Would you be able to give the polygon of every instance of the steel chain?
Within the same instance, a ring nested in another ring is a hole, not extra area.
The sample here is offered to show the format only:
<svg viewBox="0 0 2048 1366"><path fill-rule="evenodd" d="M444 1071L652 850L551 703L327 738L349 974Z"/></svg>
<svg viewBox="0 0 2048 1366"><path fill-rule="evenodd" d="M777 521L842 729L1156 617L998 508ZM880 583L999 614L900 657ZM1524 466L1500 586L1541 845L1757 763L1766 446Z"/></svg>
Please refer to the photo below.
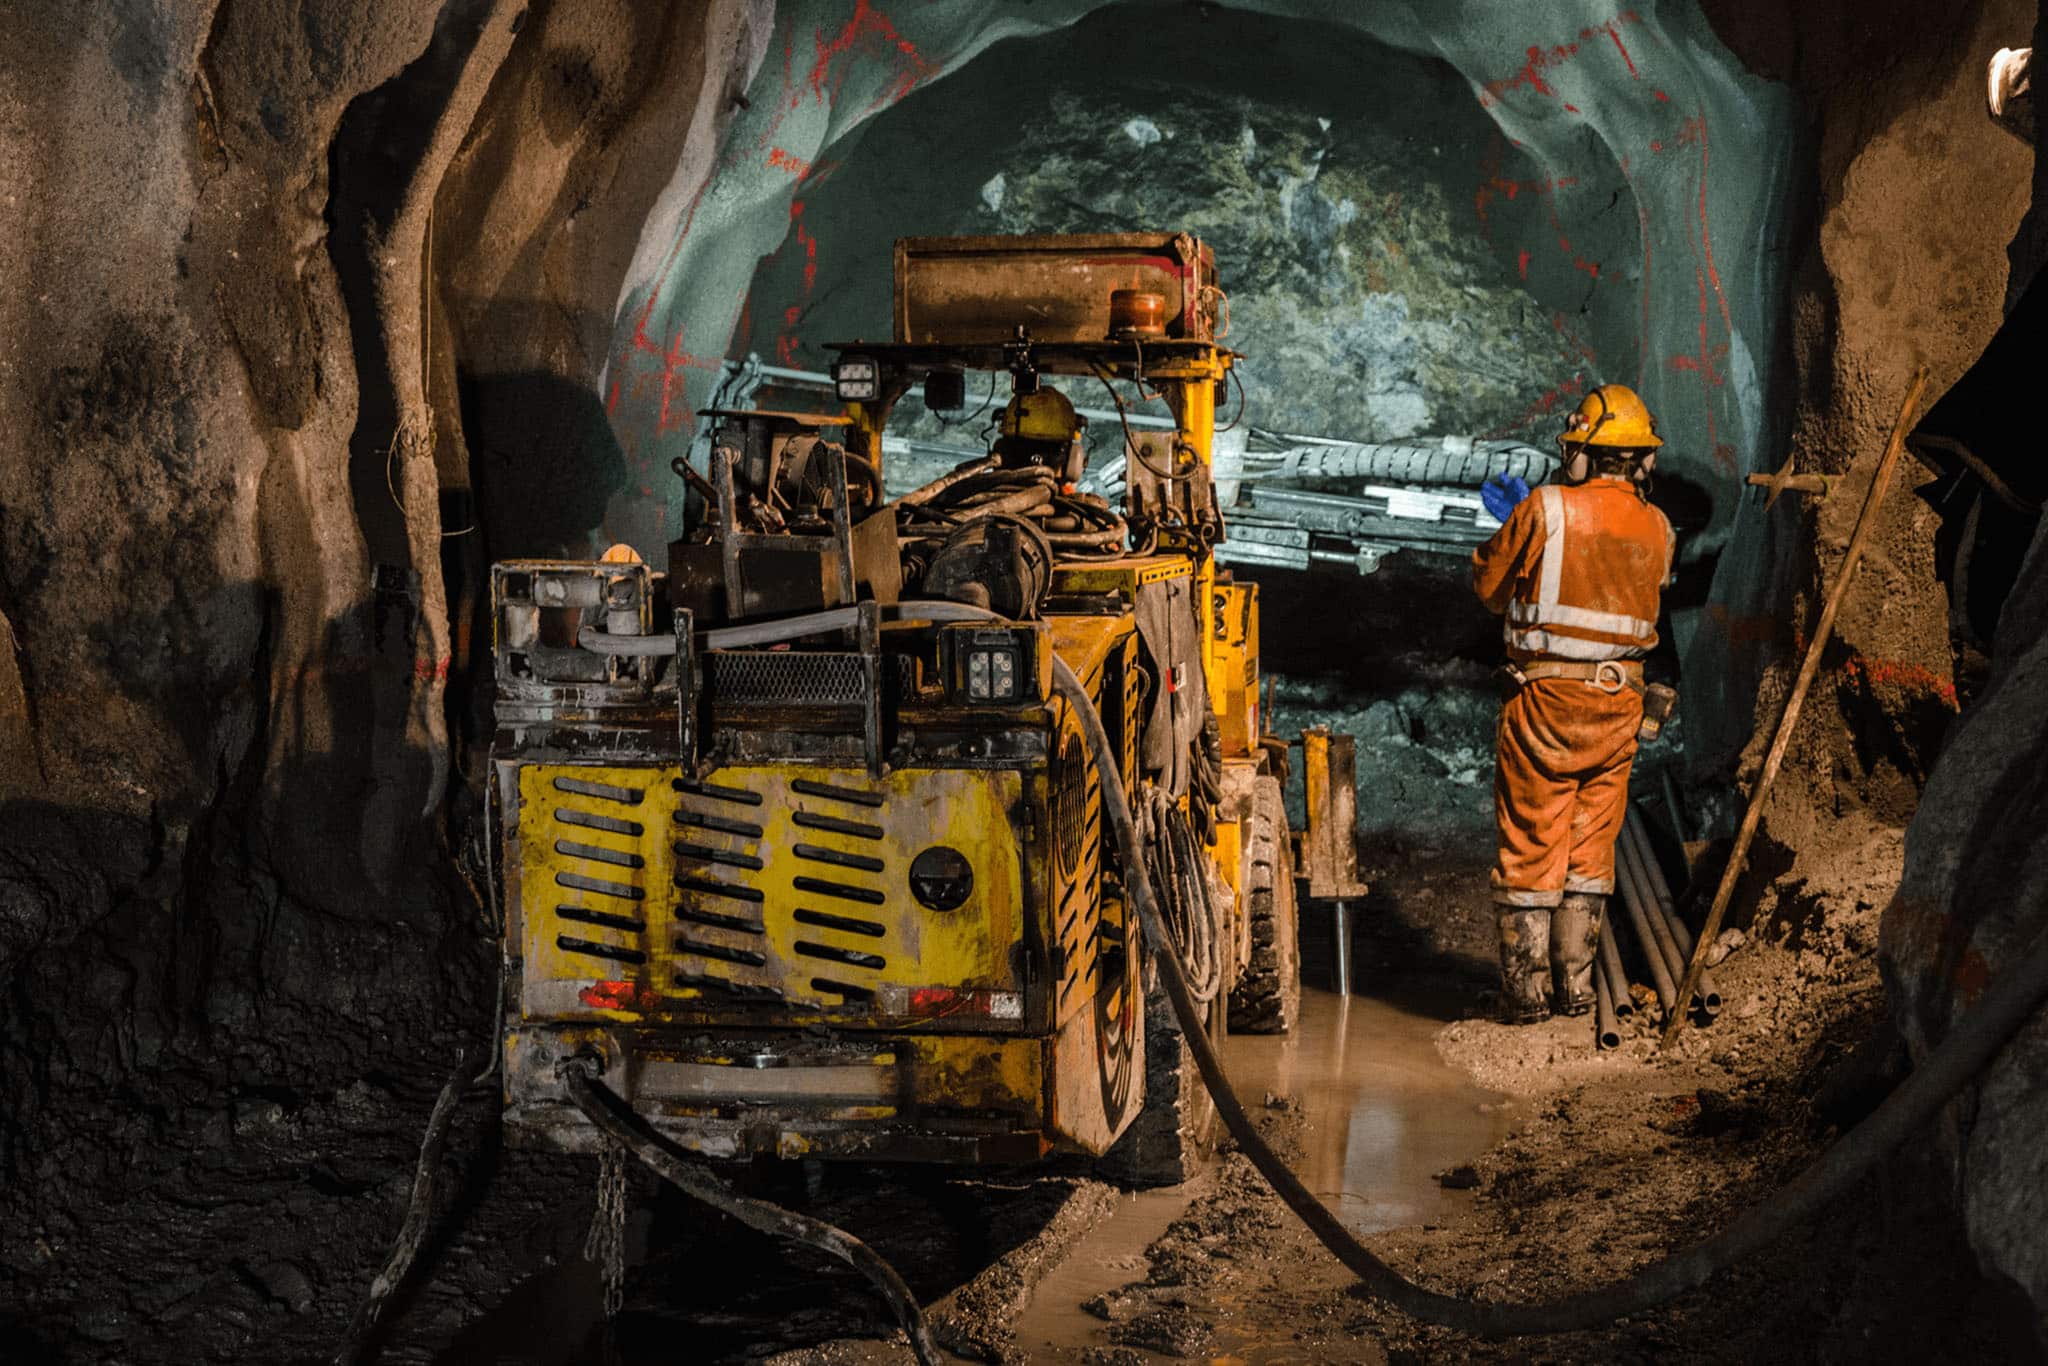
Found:
<svg viewBox="0 0 2048 1366"><path fill-rule="evenodd" d="M624 1225L628 1153L622 1144L608 1140L600 1150L595 1211L586 1238L583 1255L600 1269L603 1286L603 1309L606 1319L614 1318L622 1308L624 1273Z"/></svg>

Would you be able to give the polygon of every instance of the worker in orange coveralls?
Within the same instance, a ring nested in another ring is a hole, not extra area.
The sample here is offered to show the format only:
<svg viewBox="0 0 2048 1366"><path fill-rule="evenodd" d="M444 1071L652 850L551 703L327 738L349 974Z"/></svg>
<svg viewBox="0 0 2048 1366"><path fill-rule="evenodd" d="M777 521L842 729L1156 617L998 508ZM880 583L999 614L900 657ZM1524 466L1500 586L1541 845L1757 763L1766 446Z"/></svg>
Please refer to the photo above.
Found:
<svg viewBox="0 0 2048 1366"><path fill-rule="evenodd" d="M1669 522L1644 496L1661 441L1642 399L1622 385L1594 389L1571 415L1558 441L1564 459L1556 480L1531 492L1520 479L1490 480L1481 497L1504 525L1473 554L1473 587L1489 611L1505 615L1506 674L1516 687L1499 716L1494 796L1498 841L1491 886L1500 926L1503 1020L1514 1024L1585 1013L1594 1003L1593 970L1607 900L1615 885L1615 841L1624 819L1629 775L1644 714L1642 659L1656 644L1660 589L1671 578L1676 540Z"/></svg>

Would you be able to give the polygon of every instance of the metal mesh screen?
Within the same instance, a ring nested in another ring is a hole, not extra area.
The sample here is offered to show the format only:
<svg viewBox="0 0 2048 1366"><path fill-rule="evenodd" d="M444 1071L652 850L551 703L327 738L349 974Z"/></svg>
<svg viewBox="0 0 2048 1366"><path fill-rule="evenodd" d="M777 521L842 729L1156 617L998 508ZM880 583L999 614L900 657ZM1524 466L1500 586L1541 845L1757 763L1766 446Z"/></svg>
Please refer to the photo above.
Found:
<svg viewBox="0 0 2048 1366"><path fill-rule="evenodd" d="M715 702L780 704L859 705L866 699L862 654L845 652L731 651L710 653L708 676L711 696Z"/></svg>

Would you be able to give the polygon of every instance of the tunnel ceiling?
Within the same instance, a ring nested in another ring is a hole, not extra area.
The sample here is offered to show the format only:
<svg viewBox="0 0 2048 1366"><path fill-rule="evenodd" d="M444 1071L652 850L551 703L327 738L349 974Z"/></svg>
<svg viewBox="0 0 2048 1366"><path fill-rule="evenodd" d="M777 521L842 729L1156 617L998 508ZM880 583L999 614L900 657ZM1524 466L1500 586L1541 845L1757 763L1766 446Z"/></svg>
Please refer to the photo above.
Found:
<svg viewBox="0 0 2048 1366"><path fill-rule="evenodd" d="M664 540L678 511L657 498L729 353L816 365L822 343L887 329L888 240L915 232L1187 227L1211 241L1233 298L1255 422L1273 428L1363 437L1463 430L1542 437L1590 384L1617 379L1643 389L1671 442L1667 495L1701 524L1691 555L1724 545L1738 514L1736 499L1708 495L1771 444L1765 385L1780 326L1787 191L1797 147L1794 103L1784 87L1747 75L1694 5L1547 5L1540 17L1504 0L1360 7L1325 0L1269 0L1242 6L1053 0L1022 10L797 0L777 6L773 34L709 178L679 176L647 226L620 300L604 395L627 471L591 539Z"/></svg>
<svg viewBox="0 0 2048 1366"><path fill-rule="evenodd" d="M1390 440L1430 431L1509 435L1532 425L1530 399L1582 365L1578 321L1532 295L1523 262L1489 242L1490 203L1476 217L1465 148L1482 147L1497 162L1522 162L1449 68L1340 27L1237 12L1210 15L1123 6L1089 15L1072 30L1005 42L872 119L827 151L827 168L805 179L795 231L754 273L731 352L820 370L830 358L824 343L872 335L890 319L891 243L900 235L1188 230L1207 242L1228 273L1230 344L1246 355L1239 369L1249 421L1273 429L1360 440ZM1297 60L1305 46L1323 55L1313 66Z"/></svg>

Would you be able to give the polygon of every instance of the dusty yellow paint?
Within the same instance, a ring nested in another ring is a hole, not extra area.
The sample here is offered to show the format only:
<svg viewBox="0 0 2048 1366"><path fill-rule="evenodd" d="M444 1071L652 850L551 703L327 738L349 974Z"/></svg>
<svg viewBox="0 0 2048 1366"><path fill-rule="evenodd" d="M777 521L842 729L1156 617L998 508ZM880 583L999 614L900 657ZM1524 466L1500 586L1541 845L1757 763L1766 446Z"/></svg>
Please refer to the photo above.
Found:
<svg viewBox="0 0 2048 1366"><path fill-rule="evenodd" d="M1057 616L1047 619L1046 628L1054 650L1085 684L1089 684L1101 670L1111 650L1135 630L1134 621L1130 616Z"/></svg>
<svg viewBox="0 0 2048 1366"><path fill-rule="evenodd" d="M1035 1114L1039 1108L1044 1076L1044 1044L1040 1039L950 1035L911 1037L901 1046L910 1080L908 1108L986 1109Z"/></svg>
<svg viewBox="0 0 2048 1366"><path fill-rule="evenodd" d="M1137 587L1189 576L1194 572L1190 560L1182 555L1159 554L1147 556L1128 556L1102 561L1087 561L1058 565L1053 571L1053 592L1065 594L1095 594L1119 592L1132 596Z"/></svg>
<svg viewBox="0 0 2048 1366"><path fill-rule="evenodd" d="M645 1018L667 1000L722 1006L746 992L774 989L790 1009L857 1007L884 984L1015 991L1010 951L1022 932L1021 857L1012 816L1023 792L1016 772L901 770L875 782L861 770L790 766L721 769L694 793L677 791L671 769L534 765L522 769L519 861L525 966L522 999L527 1018ZM973 871L972 892L958 909L937 912L915 901L908 874L916 854L939 843L960 851ZM821 788L880 799L871 806ZM638 964L603 954L640 955Z"/></svg>
<svg viewBox="0 0 2048 1366"><path fill-rule="evenodd" d="M1071 859L1062 857L1056 838L1048 861L1051 887L1046 940L1054 947L1053 1008L1056 1031L1050 1045L1049 1112L1045 1126L1070 1147L1099 1155L1115 1141L1142 1101L1144 1044L1142 994L1137 975L1138 945L1131 913L1103 876L1107 843L1102 776L1087 764L1079 812L1081 837ZM1054 646L1098 701L1107 727L1124 739L1124 783L1135 777L1137 737L1125 688L1135 687L1135 624L1125 617L1053 617L1048 624ZM1057 754L1085 755L1078 722L1064 702L1057 708ZM1126 592L1139 574L1153 572L1162 566L1137 560L1122 572ZM1048 817L1058 827L1058 792L1047 796ZM1166 560L1176 575L1186 573L1186 560ZM1114 591L1100 582L1087 591ZM1125 971L1111 970L1120 959Z"/></svg>
<svg viewBox="0 0 2048 1366"><path fill-rule="evenodd" d="M1235 758L1257 753L1261 722L1259 711L1259 631L1258 586L1254 583L1222 582L1215 587L1211 599L1217 615L1211 631L1215 646L1214 664L1208 678L1212 705L1218 717L1224 754Z"/></svg>

